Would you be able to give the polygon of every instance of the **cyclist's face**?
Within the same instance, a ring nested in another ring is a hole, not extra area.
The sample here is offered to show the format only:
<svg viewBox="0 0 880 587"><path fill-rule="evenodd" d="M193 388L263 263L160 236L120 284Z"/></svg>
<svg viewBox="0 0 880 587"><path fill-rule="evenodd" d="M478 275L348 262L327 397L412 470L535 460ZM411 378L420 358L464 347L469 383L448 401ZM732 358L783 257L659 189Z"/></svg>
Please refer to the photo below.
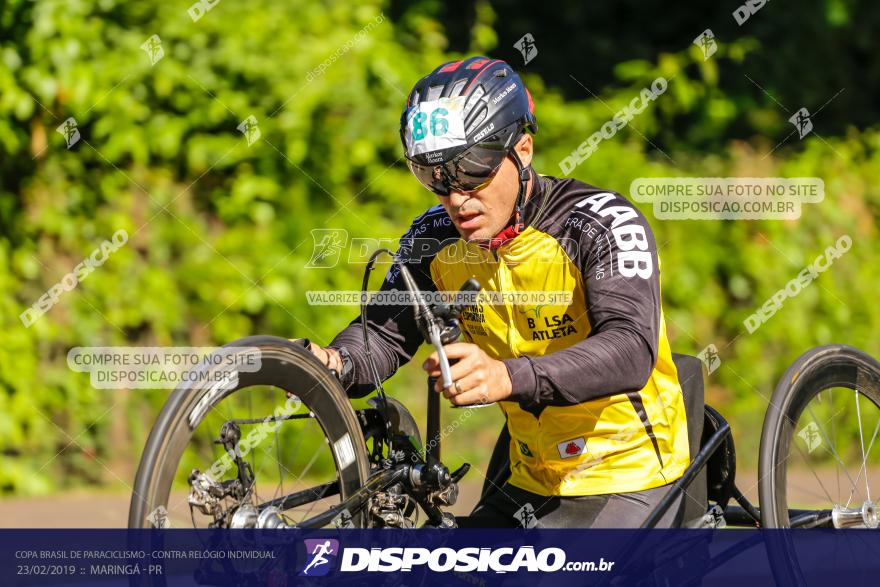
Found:
<svg viewBox="0 0 880 587"><path fill-rule="evenodd" d="M447 196L437 196L461 235L467 241L487 240L496 236L509 222L513 213L519 186L519 180L516 166L511 157L506 157L497 174L488 186L475 192L463 192L453 191ZM533 153L532 135L526 134L520 140L515 149L524 166L530 165Z"/></svg>

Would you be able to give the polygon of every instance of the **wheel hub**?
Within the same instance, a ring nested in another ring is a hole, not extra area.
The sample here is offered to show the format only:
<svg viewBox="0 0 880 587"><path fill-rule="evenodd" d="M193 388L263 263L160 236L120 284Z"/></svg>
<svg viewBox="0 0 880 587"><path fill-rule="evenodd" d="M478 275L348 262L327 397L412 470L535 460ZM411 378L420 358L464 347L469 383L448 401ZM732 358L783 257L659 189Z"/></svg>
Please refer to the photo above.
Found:
<svg viewBox="0 0 880 587"><path fill-rule="evenodd" d="M832 521L835 528L860 527L875 529L880 525L880 517L878 517L877 504L867 499L860 508L846 508L839 505L835 505L832 511Z"/></svg>

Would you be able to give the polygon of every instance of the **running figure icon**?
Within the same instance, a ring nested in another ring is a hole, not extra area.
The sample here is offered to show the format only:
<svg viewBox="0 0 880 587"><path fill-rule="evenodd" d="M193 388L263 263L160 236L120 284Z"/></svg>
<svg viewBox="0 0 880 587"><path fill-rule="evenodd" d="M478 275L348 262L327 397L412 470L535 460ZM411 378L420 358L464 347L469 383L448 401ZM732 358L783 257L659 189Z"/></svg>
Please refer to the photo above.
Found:
<svg viewBox="0 0 880 587"><path fill-rule="evenodd" d="M309 554L313 557L312 558L303 570L301 575L308 575L310 570L325 564L331 561L326 555L335 555L336 551L331 540L325 540L325 541L317 543ZM319 569L324 572L318 574L326 574L326 569Z"/></svg>

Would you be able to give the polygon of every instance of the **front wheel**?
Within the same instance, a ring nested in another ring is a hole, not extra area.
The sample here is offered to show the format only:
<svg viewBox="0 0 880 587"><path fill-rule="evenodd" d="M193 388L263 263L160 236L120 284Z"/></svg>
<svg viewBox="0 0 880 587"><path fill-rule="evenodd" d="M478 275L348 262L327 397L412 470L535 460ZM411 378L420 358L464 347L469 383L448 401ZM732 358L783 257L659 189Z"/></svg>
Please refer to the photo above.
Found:
<svg viewBox="0 0 880 587"><path fill-rule="evenodd" d="M370 467L364 436L356 416L340 384L308 350L282 338L255 335L224 346L226 353L259 355L260 367L256 372L233 371L234 376L216 383L225 365L199 367L204 383L175 390L162 410L150 434L136 476L129 516L129 528L170 527L252 528L267 509L293 526L342 502L363 486L369 475ZM346 512L334 525L365 526L364 512Z"/></svg>
<svg viewBox="0 0 880 587"><path fill-rule="evenodd" d="M799 357L785 373L772 395L762 431L759 462L759 491L762 526L769 528L804 527L878 527L877 507L880 503L880 442L876 442L880 423L880 364L866 353L847 345L829 345L812 349Z"/></svg>

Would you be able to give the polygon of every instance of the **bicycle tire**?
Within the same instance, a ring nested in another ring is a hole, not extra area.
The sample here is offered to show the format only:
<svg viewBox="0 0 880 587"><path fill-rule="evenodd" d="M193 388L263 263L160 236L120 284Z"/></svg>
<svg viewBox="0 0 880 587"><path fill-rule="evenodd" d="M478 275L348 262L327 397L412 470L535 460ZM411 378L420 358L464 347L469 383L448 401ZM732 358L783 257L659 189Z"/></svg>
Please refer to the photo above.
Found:
<svg viewBox="0 0 880 587"><path fill-rule="evenodd" d="M810 400L823 390L836 387L842 387L856 390L880 408L880 363L859 349L845 345L827 345L814 348L801 355L787 370L774 391L766 414L761 436L759 459L759 495L762 526L766 528L785 528L791 525L786 500L786 472L785 467L796 425L801 414Z"/></svg>
<svg viewBox="0 0 880 587"><path fill-rule="evenodd" d="M350 443L355 458L340 469L340 451L331 450L340 484L340 499L345 500L366 482L370 469L365 440L356 416L341 385L318 359L303 347L285 339L271 336L253 336L234 341L223 348L254 347L260 349L261 367L257 372L238 372L238 383L207 399L207 404L199 405L212 388L208 385L176 389L163 407L150 434L136 474L128 520L128 528L151 528L150 513L167 504L174 478L184 451L200 421L191 423L190 415L198 408L203 415L212 409L224 399L244 388L260 385L271 385L296 394L314 415L331 447L335 447L337 442ZM366 517L361 511L351 516L354 527L364 527ZM209 371L223 366L203 368ZM216 381L209 376L205 381Z"/></svg>

